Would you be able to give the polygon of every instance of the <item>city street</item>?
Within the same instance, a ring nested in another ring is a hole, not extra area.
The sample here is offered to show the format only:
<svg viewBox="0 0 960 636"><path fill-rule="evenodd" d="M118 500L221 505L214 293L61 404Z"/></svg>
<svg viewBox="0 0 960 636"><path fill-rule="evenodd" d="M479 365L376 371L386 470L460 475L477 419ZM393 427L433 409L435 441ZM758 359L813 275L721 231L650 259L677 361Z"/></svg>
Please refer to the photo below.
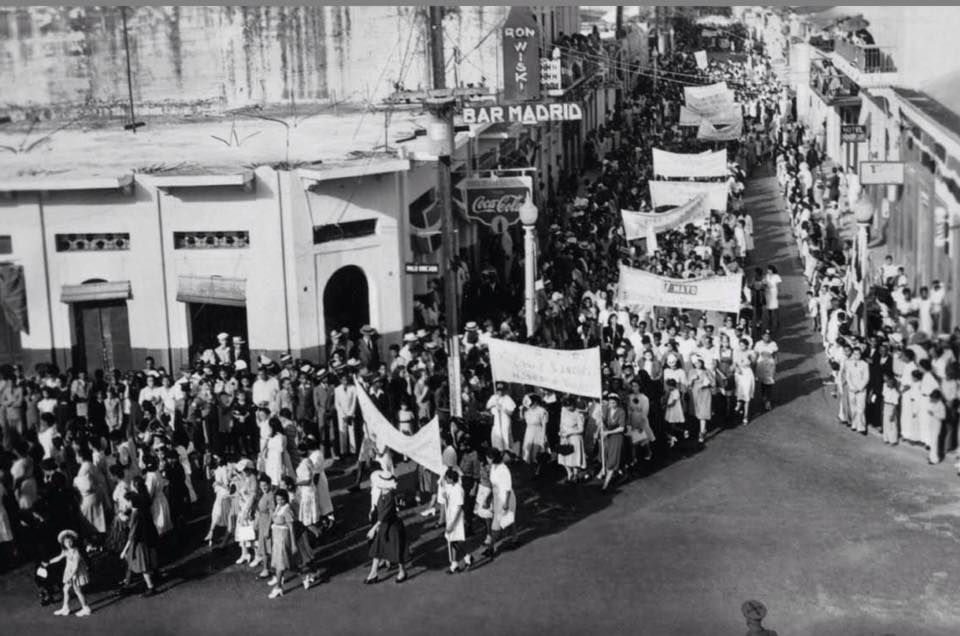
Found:
<svg viewBox="0 0 960 636"><path fill-rule="evenodd" d="M111 602L105 592L93 593L94 615L86 619L53 617L54 606L39 608L28 568L0 577L0 625L5 634L280 634L459 633L482 634L743 634L746 628L739 608L748 598L762 601L769 610L764 625L785 635L808 634L923 636L957 633L960 574L952 567L960 542L960 486L951 460L930 468L921 449L908 446L887 447L873 431L867 439L836 423L837 404L823 382L828 366L805 316L805 286L771 168L763 166L749 182L744 204L756 218L755 264L775 264L784 278L780 361L774 409L745 426L711 435L702 451L602 495L597 485L529 488L522 492L519 545L466 574L445 576L446 553L442 540L416 541L409 581L397 586L390 577L374 587L361 585L368 564L361 534L325 562L329 579L306 592L289 584L284 598L267 601L268 587L243 566L193 567L189 580L171 575L155 598L131 597ZM423 520L414 514L407 522L418 526ZM366 492L348 496L361 501Z"/></svg>

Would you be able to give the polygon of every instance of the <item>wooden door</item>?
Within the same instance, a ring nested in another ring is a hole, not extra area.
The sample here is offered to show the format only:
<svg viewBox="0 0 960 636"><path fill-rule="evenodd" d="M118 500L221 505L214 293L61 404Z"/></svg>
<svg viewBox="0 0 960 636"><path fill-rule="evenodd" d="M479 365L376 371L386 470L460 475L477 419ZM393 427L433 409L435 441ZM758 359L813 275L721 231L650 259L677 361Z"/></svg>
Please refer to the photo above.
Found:
<svg viewBox="0 0 960 636"><path fill-rule="evenodd" d="M91 374L98 369L108 371L115 368L125 371L132 368L132 360L127 309L125 301L117 303L92 303L78 304L75 309L77 319L76 332L79 340L74 362L78 368L85 369Z"/></svg>

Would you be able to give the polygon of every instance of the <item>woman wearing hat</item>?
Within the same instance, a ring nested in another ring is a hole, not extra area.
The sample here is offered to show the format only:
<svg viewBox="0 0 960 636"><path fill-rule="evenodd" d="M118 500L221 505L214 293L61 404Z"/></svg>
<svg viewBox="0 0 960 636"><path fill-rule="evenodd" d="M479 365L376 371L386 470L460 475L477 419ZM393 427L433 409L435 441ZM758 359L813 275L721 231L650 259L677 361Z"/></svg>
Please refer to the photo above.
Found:
<svg viewBox="0 0 960 636"><path fill-rule="evenodd" d="M600 434L603 465L601 473L604 479L602 490L606 490L619 471L622 451L623 438L626 422L626 415L621 405L621 398L618 392L611 391L606 395L608 406L603 416L603 424Z"/></svg>
<svg viewBox="0 0 960 636"><path fill-rule="evenodd" d="M53 614L60 616L68 616L70 612L69 604L71 590L75 593L82 607L75 616L82 617L89 616L92 612L83 594L82 589L89 581L86 557L79 546L78 534L74 531L68 529L60 532L57 538L62 550L59 556L41 564L45 567L64 560L65 564L63 575L63 603L61 608Z"/></svg>
<svg viewBox="0 0 960 636"><path fill-rule="evenodd" d="M372 560L370 572L363 582L367 584L378 583L378 574L381 562L396 563L398 567L398 573L395 579L396 583L402 583L407 577L404 565L407 554L405 526L398 513L396 499L397 480L395 475L391 451L386 450L376 457L381 469L373 472L370 479L371 493L371 502L370 517L374 523L365 536L371 543L369 555Z"/></svg>

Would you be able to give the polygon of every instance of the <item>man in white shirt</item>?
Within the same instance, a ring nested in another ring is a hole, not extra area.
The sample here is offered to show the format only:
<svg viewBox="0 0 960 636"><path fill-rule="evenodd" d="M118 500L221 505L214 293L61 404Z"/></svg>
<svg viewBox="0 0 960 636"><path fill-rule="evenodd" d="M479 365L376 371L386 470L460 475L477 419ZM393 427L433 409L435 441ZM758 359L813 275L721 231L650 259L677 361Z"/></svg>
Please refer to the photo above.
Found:
<svg viewBox="0 0 960 636"><path fill-rule="evenodd" d="M491 447L501 451L511 451L513 444L511 426L511 417L516 408L516 404L506 392L506 384L498 383L496 387L496 392L487 400L486 409L493 415L493 422L491 432Z"/></svg>
<svg viewBox="0 0 960 636"><path fill-rule="evenodd" d="M279 409L278 405L279 393L279 381L274 377L268 376L266 369L267 360L262 358L257 374L257 378L252 385L252 398L254 406L261 406L265 405L269 408L272 415L276 415Z"/></svg>

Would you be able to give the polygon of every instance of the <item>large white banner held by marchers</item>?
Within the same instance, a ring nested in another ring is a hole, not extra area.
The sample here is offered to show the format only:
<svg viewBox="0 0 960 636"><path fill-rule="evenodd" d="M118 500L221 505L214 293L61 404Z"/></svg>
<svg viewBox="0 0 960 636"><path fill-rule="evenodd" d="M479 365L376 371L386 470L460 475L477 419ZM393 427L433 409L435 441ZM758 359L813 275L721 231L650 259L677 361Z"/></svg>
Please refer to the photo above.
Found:
<svg viewBox="0 0 960 636"><path fill-rule="evenodd" d="M621 264L618 295L619 302L632 306L653 306L735 313L739 312L741 305L742 274L719 276L697 279L680 279L661 277L642 270L631 268Z"/></svg>
<svg viewBox="0 0 960 636"><path fill-rule="evenodd" d="M666 177L727 177L727 154L725 150L697 154L674 153L658 149L653 149L653 168L654 174Z"/></svg>
<svg viewBox="0 0 960 636"><path fill-rule="evenodd" d="M727 207L728 187L725 182L660 181L648 181L652 208L671 207L681 206L701 195L705 195L706 206L711 210L726 211Z"/></svg>
<svg viewBox="0 0 960 636"><path fill-rule="evenodd" d="M699 140L710 141L724 141L739 140L743 134L743 124L742 119L735 123L719 128L705 118L700 123L698 130L697 137Z"/></svg>
<svg viewBox="0 0 960 636"><path fill-rule="evenodd" d="M571 394L597 398L602 398L600 347L580 350L560 350L543 348L496 339L489 339L489 350L492 375L495 382L505 382L531 385Z"/></svg>
<svg viewBox="0 0 960 636"><path fill-rule="evenodd" d="M446 472L442 459L439 424L438 418L434 417L428 424L421 428L412 436L405 435L392 425L377 408L362 387L356 386L357 400L371 439L381 451L386 448L408 457L437 475L442 475Z"/></svg>
<svg viewBox="0 0 960 636"><path fill-rule="evenodd" d="M621 210L621 214L626 237L628 241L646 237L649 231L663 232L692 223L696 223L708 216L709 210L706 204L706 195L702 194L685 204L661 213L654 212L650 213L627 210Z"/></svg>
<svg viewBox="0 0 960 636"><path fill-rule="evenodd" d="M703 116L711 116L735 103L735 94L727 88L725 81L705 86L684 86L685 104Z"/></svg>
<svg viewBox="0 0 960 636"><path fill-rule="evenodd" d="M703 116L702 114L695 110L686 106L680 105L680 114L679 125L684 126L698 126L705 120L710 122L715 125L735 124L744 120L740 106L735 103L725 108L717 111L708 117Z"/></svg>

